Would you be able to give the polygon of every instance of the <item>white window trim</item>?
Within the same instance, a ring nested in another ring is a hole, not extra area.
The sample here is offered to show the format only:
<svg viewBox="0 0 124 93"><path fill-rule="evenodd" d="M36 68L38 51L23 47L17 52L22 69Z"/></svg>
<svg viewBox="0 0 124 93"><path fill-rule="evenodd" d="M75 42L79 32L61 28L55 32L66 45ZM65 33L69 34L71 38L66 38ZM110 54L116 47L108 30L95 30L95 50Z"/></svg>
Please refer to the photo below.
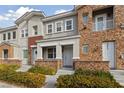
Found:
<svg viewBox="0 0 124 93"><path fill-rule="evenodd" d="M47 33L46 31L47 34L52 34L53 32L53 23L49 23L47 24L46 25L46 29ZM48 33L48 25L52 25L52 32L50 33Z"/></svg>
<svg viewBox="0 0 124 93"><path fill-rule="evenodd" d="M56 57L54 58L48 58L48 49L49 49L51 48L47 48L47 53L46 51L47 56L46 54L47 59L56 59ZM54 57L54 53L57 53L53 51L53 55ZM50 47L53 49L54 49L54 47Z"/></svg>
<svg viewBox="0 0 124 93"><path fill-rule="evenodd" d="M97 21L98 17L103 17L104 18L105 16L104 23L106 23L106 22L107 18L107 15L105 14L101 14L96 16L95 17L95 22L96 32L100 30L98 30ZM107 25L105 24L105 27L102 29L105 30L106 26Z"/></svg>
<svg viewBox="0 0 124 93"><path fill-rule="evenodd" d="M20 36L21 38L25 38L29 36L28 29L26 28L22 29L21 28L21 32ZM24 30L24 37L22 37L22 30ZM27 29L28 36L26 36L26 31Z"/></svg>
<svg viewBox="0 0 124 93"><path fill-rule="evenodd" d="M69 18L71 19L66 19L65 22L65 31L70 31L74 29L73 26L74 28L73 23L73 18ZM72 22L72 29L68 30L67 30L66 26L66 22L71 20Z"/></svg>
<svg viewBox="0 0 124 93"><path fill-rule="evenodd" d="M63 21L58 21L56 22L55 23L55 33L63 32ZM61 31L57 32L57 23L61 23Z"/></svg>

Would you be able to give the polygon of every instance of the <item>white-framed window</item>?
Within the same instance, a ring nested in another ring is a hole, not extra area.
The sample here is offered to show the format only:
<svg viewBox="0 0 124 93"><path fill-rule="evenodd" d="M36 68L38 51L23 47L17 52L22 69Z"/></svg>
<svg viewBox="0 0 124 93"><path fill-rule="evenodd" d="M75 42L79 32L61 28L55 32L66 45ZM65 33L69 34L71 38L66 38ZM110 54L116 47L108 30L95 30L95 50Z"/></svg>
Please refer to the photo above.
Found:
<svg viewBox="0 0 124 93"><path fill-rule="evenodd" d="M24 30L21 30L21 37L24 37Z"/></svg>
<svg viewBox="0 0 124 93"><path fill-rule="evenodd" d="M34 35L36 35L38 34L38 26L36 24L34 27L33 25Z"/></svg>
<svg viewBox="0 0 124 93"><path fill-rule="evenodd" d="M73 30L73 19L69 19L65 20L65 30L68 31Z"/></svg>
<svg viewBox="0 0 124 93"><path fill-rule="evenodd" d="M56 48L49 48L47 49L48 55L48 59L55 59L56 57Z"/></svg>
<svg viewBox="0 0 124 93"><path fill-rule="evenodd" d="M16 39L16 31L14 31L12 32L13 36L13 39Z"/></svg>
<svg viewBox="0 0 124 93"><path fill-rule="evenodd" d="M53 23L49 23L48 25L47 23L47 34L49 34L53 32Z"/></svg>
<svg viewBox="0 0 124 93"><path fill-rule="evenodd" d="M55 23L55 28L56 32L61 32L63 29L63 21L59 21Z"/></svg>
<svg viewBox="0 0 124 93"><path fill-rule="evenodd" d="M87 25L88 21L88 14L84 14L83 17L83 24L86 25Z"/></svg>
<svg viewBox="0 0 124 93"><path fill-rule="evenodd" d="M6 40L6 33L4 33L3 36L3 40Z"/></svg>
<svg viewBox="0 0 124 93"><path fill-rule="evenodd" d="M3 58L6 58L4 59L8 58L8 49L3 49Z"/></svg>
<svg viewBox="0 0 124 93"><path fill-rule="evenodd" d="M89 50L89 45L87 44L83 44L82 49L83 54L87 54Z"/></svg>
<svg viewBox="0 0 124 93"><path fill-rule="evenodd" d="M12 33L8 32L8 40L12 39L11 38L11 34Z"/></svg>
<svg viewBox="0 0 124 93"><path fill-rule="evenodd" d="M28 30L27 29L23 29L22 31L21 29L21 37L28 37Z"/></svg>

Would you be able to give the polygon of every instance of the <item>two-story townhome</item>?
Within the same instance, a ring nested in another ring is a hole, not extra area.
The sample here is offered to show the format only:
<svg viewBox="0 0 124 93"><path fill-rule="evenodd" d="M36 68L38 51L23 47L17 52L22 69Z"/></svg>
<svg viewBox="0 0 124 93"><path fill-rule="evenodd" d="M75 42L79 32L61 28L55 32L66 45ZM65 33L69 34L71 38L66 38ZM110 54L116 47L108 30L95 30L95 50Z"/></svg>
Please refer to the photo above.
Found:
<svg viewBox="0 0 124 93"><path fill-rule="evenodd" d="M5 62L12 63L10 62L14 63L12 62L18 63L18 62L22 64L29 64L30 61L31 63L32 50L36 45L35 41L38 40L42 39L42 33L43 35L42 27L43 29L42 25L43 26L41 22L41 19L45 17L45 16L42 12L38 11L31 11L33 12L28 12L23 15L15 21L15 23L16 25L11 27L3 28L0 30L0 57L1 61L0 62Z"/></svg>
<svg viewBox="0 0 124 93"><path fill-rule="evenodd" d="M18 53L16 52L18 49L19 48L17 42L18 42L17 35L17 31L16 33L17 27L15 26L10 26L12 27L8 27L0 30L0 62L2 62L2 60L9 58L12 60L12 59L17 60L18 60Z"/></svg>
<svg viewBox="0 0 124 93"><path fill-rule="evenodd" d="M79 41L80 37L77 30L77 15L75 11L73 10L68 12L67 12L51 16L45 17L46 18L42 19L43 23L43 29L44 33L43 38L42 40L37 41L37 59L36 63L40 63L40 65L42 65L46 64L52 66L58 65L57 64L57 62L60 62L61 64L61 66L70 67L74 66L73 65L73 59L79 59Z"/></svg>
<svg viewBox="0 0 124 93"><path fill-rule="evenodd" d="M78 30L80 34L81 38L80 39L80 60L82 60L82 64L85 61L94 63L94 67L101 67L106 68L102 64L98 66L95 66L95 63L102 63L100 62L106 63L106 61L109 61L109 67L113 69L124 69L124 41L124 20L123 15L124 17L124 6L114 5L84 5L80 6L76 6L76 10L78 14ZM81 62L80 62L78 66L82 65L81 64ZM92 64L91 66L93 66Z"/></svg>

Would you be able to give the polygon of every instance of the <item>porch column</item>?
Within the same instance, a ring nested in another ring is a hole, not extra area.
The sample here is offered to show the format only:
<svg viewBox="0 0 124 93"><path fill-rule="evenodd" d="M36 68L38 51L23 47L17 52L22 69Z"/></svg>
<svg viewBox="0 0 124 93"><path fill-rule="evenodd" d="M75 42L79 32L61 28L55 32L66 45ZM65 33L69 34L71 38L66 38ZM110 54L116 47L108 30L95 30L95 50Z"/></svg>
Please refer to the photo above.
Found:
<svg viewBox="0 0 124 93"><path fill-rule="evenodd" d="M78 39L77 42L76 41L73 45L73 59L79 59L80 57L80 52L79 54L80 49L79 44L80 46L79 41Z"/></svg>
<svg viewBox="0 0 124 93"><path fill-rule="evenodd" d="M56 59L62 59L62 48L60 44L56 45Z"/></svg>
<svg viewBox="0 0 124 93"><path fill-rule="evenodd" d="M43 59L43 50L41 46L39 45L37 45L37 59Z"/></svg>

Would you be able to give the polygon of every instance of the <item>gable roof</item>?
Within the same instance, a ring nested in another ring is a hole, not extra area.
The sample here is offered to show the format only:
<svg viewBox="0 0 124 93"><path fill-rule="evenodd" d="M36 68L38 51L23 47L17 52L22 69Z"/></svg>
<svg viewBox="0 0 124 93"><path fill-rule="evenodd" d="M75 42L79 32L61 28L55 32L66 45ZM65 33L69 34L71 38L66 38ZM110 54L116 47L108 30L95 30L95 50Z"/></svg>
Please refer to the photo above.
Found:
<svg viewBox="0 0 124 93"><path fill-rule="evenodd" d="M30 11L32 12L27 12L15 21L16 24L18 24L25 20L27 20L31 18L31 17L36 15L37 16L45 17L45 14L43 12L39 11Z"/></svg>

